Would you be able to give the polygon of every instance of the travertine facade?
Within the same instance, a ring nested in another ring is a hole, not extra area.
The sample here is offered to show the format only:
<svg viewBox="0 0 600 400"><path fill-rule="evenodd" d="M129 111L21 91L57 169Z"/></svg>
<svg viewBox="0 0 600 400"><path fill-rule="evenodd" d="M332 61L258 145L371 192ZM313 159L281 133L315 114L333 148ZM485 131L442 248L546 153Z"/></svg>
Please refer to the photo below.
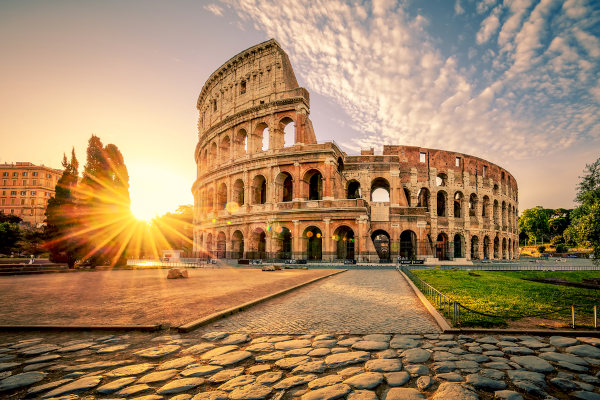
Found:
<svg viewBox="0 0 600 400"><path fill-rule="evenodd" d="M408 146L384 146L382 156L368 150L356 156L347 155L333 142L317 143L309 117L309 93L298 85L288 57L275 40L269 40L236 55L211 75L204 86L198 100L199 120L199 139L195 152L197 179L192 188L195 200L194 251L200 256L223 258L254 258L331 260L348 259L371 261L394 259L398 256L407 258L470 259L509 259L517 255L518 235L517 225L518 191L516 182L508 171L483 159L459 153Z"/></svg>
<svg viewBox="0 0 600 400"><path fill-rule="evenodd" d="M28 162L17 162L13 164L0 164L0 212L7 215L11 214L22 218L23 222L34 227L39 227L45 222L45 212L47 205L49 199L54 196L56 184L63 171L43 166L38 166Z"/></svg>

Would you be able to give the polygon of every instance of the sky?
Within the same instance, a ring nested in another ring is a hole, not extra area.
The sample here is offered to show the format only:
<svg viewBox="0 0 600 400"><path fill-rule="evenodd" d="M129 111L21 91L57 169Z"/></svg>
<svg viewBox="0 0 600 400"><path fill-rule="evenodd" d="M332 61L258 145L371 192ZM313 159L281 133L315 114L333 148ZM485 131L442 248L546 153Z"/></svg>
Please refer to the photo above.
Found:
<svg viewBox="0 0 600 400"><path fill-rule="evenodd" d="M319 141L333 140L349 154L358 154L361 148L373 147L380 152L383 144L412 145L456 151L482 157L509 170L518 181L520 210L540 205L548 208L573 207L576 185L586 165L600 157L600 2L596 0L411 0L407 1L275 0L68 1L0 0L0 116L0 162L28 161L59 168L63 155L74 148L83 166L87 141L92 134L119 147L129 171L132 208L137 216L148 218L193 202L191 191L196 171L193 156L198 137L196 99L209 75L237 52L274 37L289 55L299 83L311 93L311 118Z"/></svg>

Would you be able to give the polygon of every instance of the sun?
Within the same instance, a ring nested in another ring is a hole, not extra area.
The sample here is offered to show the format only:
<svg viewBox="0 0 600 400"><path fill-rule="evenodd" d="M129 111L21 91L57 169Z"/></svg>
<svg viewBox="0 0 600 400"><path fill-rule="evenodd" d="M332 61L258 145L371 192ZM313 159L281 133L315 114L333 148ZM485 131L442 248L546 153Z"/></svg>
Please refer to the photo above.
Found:
<svg viewBox="0 0 600 400"><path fill-rule="evenodd" d="M148 223L154 218L158 216L158 212L154 209L144 204L131 204L131 210L132 214L137 220L144 221Z"/></svg>

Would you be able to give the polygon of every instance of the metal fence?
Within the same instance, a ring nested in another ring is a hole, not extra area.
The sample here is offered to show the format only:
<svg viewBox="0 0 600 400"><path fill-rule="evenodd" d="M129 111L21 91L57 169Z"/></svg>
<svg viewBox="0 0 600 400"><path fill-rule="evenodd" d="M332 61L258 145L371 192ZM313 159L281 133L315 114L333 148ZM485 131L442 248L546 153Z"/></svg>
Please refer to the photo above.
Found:
<svg viewBox="0 0 600 400"><path fill-rule="evenodd" d="M489 319L484 323L490 326L499 323L507 319L515 319L535 317L547 317L558 314L570 309L572 329L576 327L576 319L581 322L591 320L594 329L598 329L598 305L592 304L573 304L567 307L563 307L549 311L531 314L509 315L497 315L481 312L466 306L449 296L441 292L411 272L407 267L398 265L397 269L405 273L423 294L431 303L437 309L450 321L453 327L459 327L466 322L471 322L474 320L482 321L482 317Z"/></svg>

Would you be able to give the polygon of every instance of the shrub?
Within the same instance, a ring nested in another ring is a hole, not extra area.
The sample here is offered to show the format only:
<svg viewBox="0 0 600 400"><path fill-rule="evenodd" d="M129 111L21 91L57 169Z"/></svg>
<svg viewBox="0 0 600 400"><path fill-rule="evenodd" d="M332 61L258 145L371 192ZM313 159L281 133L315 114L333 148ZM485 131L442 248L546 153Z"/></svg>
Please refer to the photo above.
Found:
<svg viewBox="0 0 600 400"><path fill-rule="evenodd" d="M537 249L538 249L539 253L544 253L546 249L547 248L543 245L539 245Z"/></svg>
<svg viewBox="0 0 600 400"><path fill-rule="evenodd" d="M556 253L564 253L568 252L568 247L564 244L559 244L557 245L556 246Z"/></svg>

